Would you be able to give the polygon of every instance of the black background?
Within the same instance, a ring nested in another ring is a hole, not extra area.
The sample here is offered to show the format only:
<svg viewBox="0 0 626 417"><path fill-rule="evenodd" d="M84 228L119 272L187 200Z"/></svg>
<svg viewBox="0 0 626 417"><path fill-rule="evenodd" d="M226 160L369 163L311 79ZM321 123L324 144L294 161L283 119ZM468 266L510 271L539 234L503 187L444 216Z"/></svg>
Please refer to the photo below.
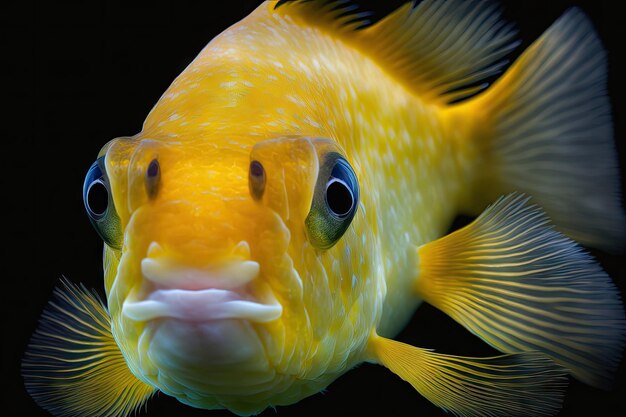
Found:
<svg viewBox="0 0 626 417"><path fill-rule="evenodd" d="M180 0L145 3L114 1L2 2L0 16L3 69L9 74L3 79L2 100L10 112L3 111L2 174L0 180L2 203L7 212L3 217L3 271L2 415L47 416L25 393L19 373L19 361L40 314L60 276L102 290L101 243L84 215L81 191L84 175L103 144L113 137L138 133L144 118L170 83L213 37L251 12L259 2L235 0L226 2ZM277 410L278 416L354 415L429 416L445 415L404 382L380 366L362 365L330 385L326 392ZM504 1L504 16L520 28L521 51L571 5L579 5L592 19L609 53L609 90L613 106L617 142L624 167L624 69L623 58L626 21L613 1L535 1ZM415 345L459 355L487 355L495 352L438 311L424 304L399 339ZM625 415L626 373L622 362L613 392L599 391L571 380L561 416L604 415ZM227 416L228 412L199 410L187 407L162 394L149 402L147 415ZM592 251L624 293L626 275L622 256ZM403 1L362 1L363 8L376 10L379 19ZM262 415L273 416L277 411L269 410ZM468 220L459 218L453 228Z"/></svg>

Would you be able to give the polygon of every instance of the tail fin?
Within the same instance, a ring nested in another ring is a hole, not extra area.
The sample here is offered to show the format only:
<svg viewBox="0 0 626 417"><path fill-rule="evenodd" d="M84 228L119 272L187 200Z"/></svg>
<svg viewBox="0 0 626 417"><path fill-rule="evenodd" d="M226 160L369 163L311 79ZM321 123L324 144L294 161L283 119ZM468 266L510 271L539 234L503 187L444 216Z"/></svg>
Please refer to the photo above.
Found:
<svg viewBox="0 0 626 417"><path fill-rule="evenodd" d="M614 149L610 105L606 92L606 57L602 46L590 22L580 10L574 8L569 10L538 39L484 95L459 106L459 110L481 122L476 124L473 135L482 158L480 172L468 200L470 211L477 215L490 202L502 194L517 191L532 195L547 212L561 231L584 244L608 250L617 250L623 246L626 224L620 201L620 186L616 153Z"/></svg>

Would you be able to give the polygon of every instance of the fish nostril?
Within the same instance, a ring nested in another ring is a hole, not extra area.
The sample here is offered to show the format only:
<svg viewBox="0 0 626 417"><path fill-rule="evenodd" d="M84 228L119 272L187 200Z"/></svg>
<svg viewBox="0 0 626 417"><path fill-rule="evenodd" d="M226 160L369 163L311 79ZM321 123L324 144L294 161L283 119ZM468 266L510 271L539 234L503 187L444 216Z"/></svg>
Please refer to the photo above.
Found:
<svg viewBox="0 0 626 417"><path fill-rule="evenodd" d="M252 196L255 200L260 200L262 197L264 192L266 179L265 171L262 164L258 161L254 160L250 162L249 173L249 189Z"/></svg>
<svg viewBox="0 0 626 417"><path fill-rule="evenodd" d="M158 161L155 157L150 163L146 171L146 176L145 181L146 189L147 193L150 198L154 198L156 195L159 187L160 181L160 166Z"/></svg>

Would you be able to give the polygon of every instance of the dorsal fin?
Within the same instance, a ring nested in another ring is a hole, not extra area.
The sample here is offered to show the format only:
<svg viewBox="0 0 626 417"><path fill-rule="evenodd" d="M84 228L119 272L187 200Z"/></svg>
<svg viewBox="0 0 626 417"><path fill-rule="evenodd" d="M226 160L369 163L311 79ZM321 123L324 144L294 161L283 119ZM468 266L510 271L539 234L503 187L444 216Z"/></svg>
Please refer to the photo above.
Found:
<svg viewBox="0 0 626 417"><path fill-rule="evenodd" d="M370 23L367 18L372 14L368 12L356 12L358 6L350 1L346 0L281 0L276 3L274 9L280 12L303 20L310 24L323 28L337 34L342 33L346 34L359 29Z"/></svg>
<svg viewBox="0 0 626 417"><path fill-rule="evenodd" d="M361 50L375 60L386 70L426 101L438 103L448 103L468 97L486 88L489 78L498 74L507 62L504 57L519 44L514 41L515 29L501 20L496 7L480 0L425 0L417 4L407 3L374 25L362 29L368 22L364 13L351 13L355 10L346 0L330 1L295 0L287 2L279 2L275 8L277 12L319 27L329 32Z"/></svg>

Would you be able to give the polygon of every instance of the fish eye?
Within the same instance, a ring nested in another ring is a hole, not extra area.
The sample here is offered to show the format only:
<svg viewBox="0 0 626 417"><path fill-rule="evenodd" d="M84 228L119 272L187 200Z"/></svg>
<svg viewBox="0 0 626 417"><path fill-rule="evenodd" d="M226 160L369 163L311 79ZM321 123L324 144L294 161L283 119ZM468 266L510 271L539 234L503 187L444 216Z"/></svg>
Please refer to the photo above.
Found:
<svg viewBox="0 0 626 417"><path fill-rule="evenodd" d="M345 176L345 170L339 160L334 168L328 181L326 184L326 192L325 196L327 205L330 213L340 219L350 214L351 211L354 205L354 196L350 185L341 177Z"/></svg>
<svg viewBox="0 0 626 417"><path fill-rule="evenodd" d="M101 179L97 179L88 185L86 200L86 208L90 216L98 219L105 215L108 203L108 191Z"/></svg>
<svg viewBox="0 0 626 417"><path fill-rule="evenodd" d="M83 198L86 211L91 222L97 232L106 244L113 248L117 249L121 248L121 226L120 221L115 209L110 191L109 183L103 166L104 162L103 156L95 162L91 166L85 178L83 189Z"/></svg>
<svg viewBox="0 0 626 417"><path fill-rule="evenodd" d="M359 196L359 188L355 173L349 163L339 154L335 152L329 152L322 160L314 193L311 209L305 221L305 225L308 239L317 249L329 249L342 237L355 215Z"/></svg>

